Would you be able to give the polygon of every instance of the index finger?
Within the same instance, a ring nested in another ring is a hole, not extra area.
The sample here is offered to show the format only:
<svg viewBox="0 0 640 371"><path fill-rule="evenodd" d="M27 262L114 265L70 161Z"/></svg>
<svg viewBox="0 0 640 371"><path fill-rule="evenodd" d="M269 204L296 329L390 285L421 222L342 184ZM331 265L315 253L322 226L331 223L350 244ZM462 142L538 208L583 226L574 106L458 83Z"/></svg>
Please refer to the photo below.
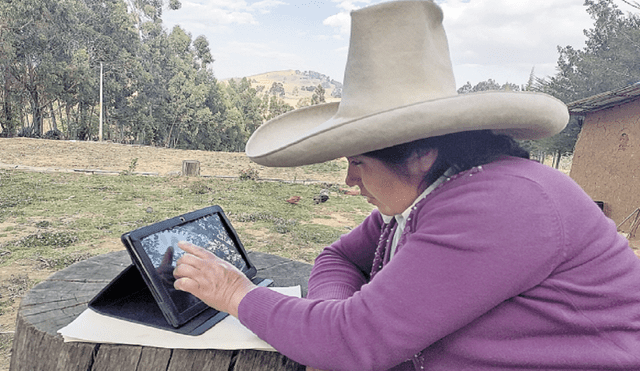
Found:
<svg viewBox="0 0 640 371"><path fill-rule="evenodd" d="M202 259L210 258L212 254L214 257L215 255L208 251L198 246L188 242L184 241L180 241L179 243L178 241L178 247L187 253L188 253Z"/></svg>

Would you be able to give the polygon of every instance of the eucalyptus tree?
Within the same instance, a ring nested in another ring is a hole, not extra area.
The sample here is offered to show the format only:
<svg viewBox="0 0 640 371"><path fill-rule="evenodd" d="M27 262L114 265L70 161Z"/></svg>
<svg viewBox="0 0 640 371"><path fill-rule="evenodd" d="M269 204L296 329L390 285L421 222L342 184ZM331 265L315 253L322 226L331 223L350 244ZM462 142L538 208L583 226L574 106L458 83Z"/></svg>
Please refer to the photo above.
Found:
<svg viewBox="0 0 640 371"><path fill-rule="evenodd" d="M263 114L264 120L270 120L280 115L290 111L294 109L294 107L284 101L283 99L276 95L265 94L263 101Z"/></svg>
<svg viewBox="0 0 640 371"><path fill-rule="evenodd" d="M587 38L584 48L578 49L571 46L558 47L559 56L557 66L558 73L550 78L540 82L539 89L551 94L567 103L586 97L625 86L640 81L640 29L640 16L631 13L625 14L617 7L613 0L585 0L586 10L594 21L594 27L583 32Z"/></svg>
<svg viewBox="0 0 640 371"><path fill-rule="evenodd" d="M263 122L264 103L256 89L252 87L251 83L247 78L243 78L238 82L233 79L229 80L225 90L226 109L220 125L220 133L222 136L222 141L219 150L230 151L242 151L249 137Z"/></svg>
<svg viewBox="0 0 640 371"><path fill-rule="evenodd" d="M29 110L22 113L24 117L31 117L31 122L25 121L25 134L43 135L45 108L56 98L65 68L65 61L70 61L71 57L68 46L72 43L71 35L79 21L77 16L81 11L81 4L74 0L61 2L53 0L25 0L5 2L2 7L3 28L1 33L3 48L3 55L1 60L4 80L13 86L8 91L26 97Z"/></svg>
<svg viewBox="0 0 640 371"><path fill-rule="evenodd" d="M0 35L3 47L1 58L5 96L23 96L27 98L29 110L22 117L31 118L31 123L26 118L24 135L43 135L45 117L50 117L54 124L60 122L68 137L86 139L95 136L96 110L98 99L99 64L103 62L110 77L106 95L116 100L125 101L119 97L133 94L140 69L136 60L136 51L140 43L135 30L133 21L123 0L26 0L20 1L3 2L1 7L3 24ZM5 121L10 121L13 113L7 112L5 103ZM54 102L58 109L57 121Z"/></svg>
<svg viewBox="0 0 640 371"><path fill-rule="evenodd" d="M516 84L507 82L507 83L501 85L492 79L488 79L488 80L480 82L472 86L470 82L466 83L456 91L460 94L464 94L483 91L497 90L510 91L520 91L521 87Z"/></svg>
<svg viewBox="0 0 640 371"><path fill-rule="evenodd" d="M162 16L165 3L163 0L125 0L130 13L133 15L136 28L139 32L140 37L142 37L144 25L149 22L156 23L160 23ZM180 0L169 0L167 5L170 10L176 10L181 8L181 4Z"/></svg>
<svg viewBox="0 0 640 371"><path fill-rule="evenodd" d="M173 115L171 119L169 132L167 138L168 145L173 141L175 147L184 148L198 148L199 137L201 130L208 131L208 126L213 125L213 114L206 104L210 89L215 88L215 82L206 78L206 68L207 62L203 63L192 43L191 36L181 28L176 26L169 36L169 42L173 53L170 67L173 71L173 75L169 81L168 89L170 96L169 104ZM200 71L205 71L205 78L197 78ZM204 59L211 60L210 55Z"/></svg>
<svg viewBox="0 0 640 371"><path fill-rule="evenodd" d="M149 120L141 120L142 126L132 128L133 133L146 132L154 144L169 147L196 149L215 149L222 142L216 132L216 127L222 119L223 109L217 83L209 67L213 61L206 38L200 36L193 40L190 34L177 25L167 34L159 22L147 21L142 27L143 63L148 77L145 81L143 91L148 109L142 110L148 113Z"/></svg>
<svg viewBox="0 0 640 371"><path fill-rule="evenodd" d="M130 121L135 114L133 108L144 72L139 59L141 47L141 41L135 27L134 17L128 11L126 4L121 0L83 0L88 10L88 16L82 26L83 33L79 34L80 42L86 49L89 57L90 75L81 83L84 93L75 96L78 106L79 128L85 132L83 139L96 136L98 116L95 112L99 98L99 90L100 64L104 67L104 98L103 106L107 120L106 131L107 137L114 137L116 133L111 133L109 122Z"/></svg>
<svg viewBox="0 0 640 371"><path fill-rule="evenodd" d="M315 105L324 103L326 102L325 97L325 90L320 83L315 89L313 94L311 98L311 105Z"/></svg>
<svg viewBox="0 0 640 371"><path fill-rule="evenodd" d="M13 22L12 8L10 2L0 2L0 81L2 88L0 91L0 101L1 105L0 118L0 136L7 137L13 136L20 122L19 108L21 105L21 100L16 87L16 81L10 72L10 65L13 61L13 57L15 54L14 46L16 33L13 31L16 26Z"/></svg>

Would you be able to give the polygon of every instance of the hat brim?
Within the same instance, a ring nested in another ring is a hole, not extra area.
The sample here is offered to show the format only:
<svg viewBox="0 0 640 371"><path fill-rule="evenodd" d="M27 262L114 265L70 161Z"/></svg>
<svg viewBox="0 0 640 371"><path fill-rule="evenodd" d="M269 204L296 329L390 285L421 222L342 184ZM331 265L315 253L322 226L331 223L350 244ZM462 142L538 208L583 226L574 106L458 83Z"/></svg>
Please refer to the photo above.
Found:
<svg viewBox="0 0 640 371"><path fill-rule="evenodd" d="M564 103L546 94L525 92L496 92L492 91L459 95L412 104L361 117L350 118L336 116L340 103L331 103L306 107L286 113L264 124L256 130L247 143L246 154L253 161L264 166L279 167L291 167L323 162L342 157L352 156L424 138L465 131L488 129L520 139L538 139L558 134L569 121L569 113Z"/></svg>

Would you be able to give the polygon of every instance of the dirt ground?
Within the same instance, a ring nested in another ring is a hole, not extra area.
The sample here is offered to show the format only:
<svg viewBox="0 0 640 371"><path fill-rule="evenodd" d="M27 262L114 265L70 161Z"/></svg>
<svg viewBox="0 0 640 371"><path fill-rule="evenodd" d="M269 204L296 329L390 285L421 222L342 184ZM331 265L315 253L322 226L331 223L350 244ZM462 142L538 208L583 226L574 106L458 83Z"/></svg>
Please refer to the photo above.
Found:
<svg viewBox="0 0 640 371"><path fill-rule="evenodd" d="M109 142L64 141L24 138L0 138L0 169L14 168L18 166L35 168L41 171L86 171L99 170L107 172L120 172L130 170L134 161L133 172L150 173L160 175L179 175L184 160L195 160L200 162L200 175L205 176L226 176L237 177L241 171L250 169L257 170L260 178L267 179L278 179L290 181L317 181L339 183L343 181L342 175L314 173L312 178L300 168L269 168L252 163L244 153L233 153L170 149L136 145L127 145Z"/></svg>

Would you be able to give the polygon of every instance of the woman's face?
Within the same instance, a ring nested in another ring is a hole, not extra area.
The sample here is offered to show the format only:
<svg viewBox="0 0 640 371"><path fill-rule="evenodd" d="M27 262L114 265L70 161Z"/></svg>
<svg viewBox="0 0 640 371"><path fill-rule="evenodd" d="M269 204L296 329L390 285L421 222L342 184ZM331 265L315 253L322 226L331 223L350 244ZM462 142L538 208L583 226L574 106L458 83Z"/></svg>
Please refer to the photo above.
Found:
<svg viewBox="0 0 640 371"><path fill-rule="evenodd" d="M376 206L382 214L392 216L404 212L426 188L422 186L424 177L433 163L431 156L435 161L436 151L434 157L432 153L423 156L427 159L416 156L411 158L403 172L392 170L383 162L374 158L361 155L346 158L349 163L347 176L345 180L347 185L360 187L361 195L367 197L368 202Z"/></svg>

